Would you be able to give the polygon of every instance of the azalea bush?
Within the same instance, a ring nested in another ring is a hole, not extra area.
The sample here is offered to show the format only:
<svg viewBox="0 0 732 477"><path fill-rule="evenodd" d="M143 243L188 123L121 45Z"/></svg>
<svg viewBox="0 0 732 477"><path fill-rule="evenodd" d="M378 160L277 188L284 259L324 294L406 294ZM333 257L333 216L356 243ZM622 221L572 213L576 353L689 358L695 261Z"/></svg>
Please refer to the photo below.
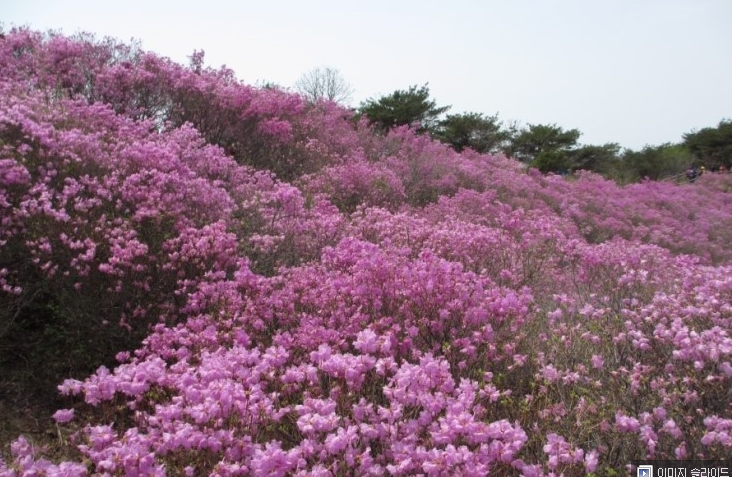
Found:
<svg viewBox="0 0 732 477"><path fill-rule="evenodd" d="M39 358L26 365L41 372L49 357L76 363L55 374L53 392L62 405L51 411L53 442L27 435L1 441L0 476L306 476L381 475L612 476L622 474L632 459L724 458L732 453L732 206L732 178L709 174L692 184L644 183L621 187L596 175L583 173L571 179L542 174L506 157L454 151L404 126L383 134L334 103L307 104L296 94L241 84L230 70L207 68L198 52L186 67L122 42L13 30L0 41L0 335L3 360L29 348Z"/></svg>

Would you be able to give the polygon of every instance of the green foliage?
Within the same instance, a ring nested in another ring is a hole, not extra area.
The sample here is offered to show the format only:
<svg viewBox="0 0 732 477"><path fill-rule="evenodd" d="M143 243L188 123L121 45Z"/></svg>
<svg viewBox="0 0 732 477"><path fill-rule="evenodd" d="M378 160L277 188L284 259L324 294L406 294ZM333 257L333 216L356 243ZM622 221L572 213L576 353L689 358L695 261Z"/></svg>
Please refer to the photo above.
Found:
<svg viewBox="0 0 732 477"><path fill-rule="evenodd" d="M704 128L696 132L692 132L685 134L683 143L696 158L708 168L712 169L723 165L728 168L732 166L732 120L722 120L716 128Z"/></svg>
<svg viewBox="0 0 732 477"><path fill-rule="evenodd" d="M562 172L569 171L571 165L569 156L567 152L559 150L544 150L539 152L535 158L531 163L531 166L536 168L545 173L552 172Z"/></svg>
<svg viewBox="0 0 732 477"><path fill-rule="evenodd" d="M439 123L439 127L435 134L435 138L452 146L456 151L460 152L468 148L480 153L494 152L498 151L509 137L509 132L503 129L496 115L488 117L480 113L471 112L459 114L449 115Z"/></svg>
<svg viewBox="0 0 732 477"><path fill-rule="evenodd" d="M539 158L540 153L554 153L552 157L557 158L558 153L568 154L576 146L581 133L578 129L564 130L556 125L531 124L516 133L511 139L509 146L509 153L516 158L524 162L529 163ZM543 163L548 159L542 159Z"/></svg>
<svg viewBox="0 0 732 477"><path fill-rule="evenodd" d="M570 158L572 169L579 169L588 170L600 173L606 173L610 172L620 159L620 146L615 143L609 143L602 145L585 145L578 147L571 151Z"/></svg>
<svg viewBox="0 0 732 477"><path fill-rule="evenodd" d="M693 162L693 158L688 149L682 145L668 143L658 146L646 146L640 151L627 150L623 155L622 165L631 180L640 180L647 177L652 180L658 180L677 175L683 173L689 166Z"/></svg>
<svg viewBox="0 0 732 477"><path fill-rule="evenodd" d="M397 126L419 124L418 132L432 132L438 123L439 116L448 110L451 106L438 107L435 101L429 98L429 88L426 84L420 87L413 85L407 90L398 90L389 95L376 99L370 98L359 106L359 114L367 116L371 123L386 131Z"/></svg>

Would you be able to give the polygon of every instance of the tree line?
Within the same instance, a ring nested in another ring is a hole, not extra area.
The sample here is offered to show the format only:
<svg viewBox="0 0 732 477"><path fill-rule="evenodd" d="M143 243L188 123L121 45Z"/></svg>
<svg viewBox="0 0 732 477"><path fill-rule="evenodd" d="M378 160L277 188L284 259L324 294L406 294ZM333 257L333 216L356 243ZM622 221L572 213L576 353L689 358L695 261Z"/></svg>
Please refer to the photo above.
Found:
<svg viewBox="0 0 732 477"><path fill-rule="evenodd" d="M640 150L623 149L617 142L598 145L579 144L581 133L578 129L565 129L555 124L533 124L503 123L496 114L488 115L477 112L448 113L450 106L439 106L430 95L428 84L411 86L377 98L369 98L355 109L357 119L365 116L376 129L386 132L394 127L408 125L415 127L420 133L427 134L460 152L468 148L480 153L501 153L515 158L546 173L550 172L563 174L582 169L596 172L622 183L634 182L642 179L661 180L681 175L687 168L704 166L707 170L716 170L723 166L728 170L732 167L732 120L724 119L716 126L686 133L681 142L646 146ZM341 92L347 91L349 97L352 89L335 68L315 69L301 77L295 88L309 101L346 99Z"/></svg>

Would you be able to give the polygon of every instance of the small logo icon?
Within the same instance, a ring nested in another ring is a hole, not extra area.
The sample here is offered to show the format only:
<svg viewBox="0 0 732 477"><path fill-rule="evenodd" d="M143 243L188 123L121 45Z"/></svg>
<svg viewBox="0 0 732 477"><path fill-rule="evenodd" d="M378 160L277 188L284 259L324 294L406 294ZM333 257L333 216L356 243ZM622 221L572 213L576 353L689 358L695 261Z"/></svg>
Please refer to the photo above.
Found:
<svg viewBox="0 0 732 477"><path fill-rule="evenodd" d="M640 465L637 469L637 477L653 477L653 466L651 465Z"/></svg>

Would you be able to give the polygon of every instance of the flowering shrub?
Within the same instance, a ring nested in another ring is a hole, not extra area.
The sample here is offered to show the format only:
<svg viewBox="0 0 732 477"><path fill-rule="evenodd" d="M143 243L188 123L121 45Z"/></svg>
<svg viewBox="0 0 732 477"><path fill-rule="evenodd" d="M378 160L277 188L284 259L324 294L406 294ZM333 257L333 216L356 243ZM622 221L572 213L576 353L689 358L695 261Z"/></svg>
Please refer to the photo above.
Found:
<svg viewBox="0 0 732 477"><path fill-rule="evenodd" d="M345 150L339 145L338 130L346 126L351 115L333 105L320 105L309 110L301 97L272 88L256 88L240 83L230 69L203 67L203 52L193 52L190 67L184 67L169 60L141 50L139 46L122 44L110 39L99 41L87 34L73 39L57 35L48 37L38 33L25 30L14 30L0 44L1 76L32 89L41 88L56 97L83 99L91 103L104 102L115 111L139 120L151 120L158 128L177 127L192 123L206 141L220 146L239 162L276 173L279 177L290 180L328 162L330 155L320 153L324 145Z"/></svg>
<svg viewBox="0 0 732 477"><path fill-rule="evenodd" d="M732 278L732 182L710 174L683 186L647 182L622 188L591 173L570 180L526 170L510 158L466 152L461 155L405 127L380 136L335 104L306 105L295 95L242 85L229 70L205 68L198 52L187 68L119 42L44 35L18 29L0 41L0 339L22 342L21 323L67 328L103 343L107 354L92 364L96 373L57 379L65 404L51 414L63 457L52 463L26 436L1 444L0 475L115 476L498 475L548 476L619 475L633 458L721 458L732 453Z"/></svg>
<svg viewBox="0 0 732 477"><path fill-rule="evenodd" d="M383 164L366 162L362 153L353 158L347 159L341 164L323 168L315 176L303 178L304 189L315 194L323 194L341 210L345 212L353 212L360 205L369 205L390 208L397 208L405 202L406 196L403 184L397 174Z"/></svg>

